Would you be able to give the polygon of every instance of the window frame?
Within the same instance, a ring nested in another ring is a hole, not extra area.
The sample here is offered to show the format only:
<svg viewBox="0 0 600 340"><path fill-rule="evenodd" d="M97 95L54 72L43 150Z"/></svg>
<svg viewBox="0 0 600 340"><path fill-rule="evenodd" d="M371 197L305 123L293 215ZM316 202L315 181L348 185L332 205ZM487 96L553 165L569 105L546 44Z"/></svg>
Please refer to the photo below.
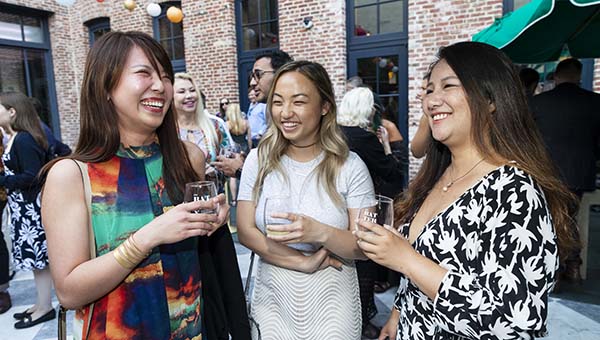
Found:
<svg viewBox="0 0 600 340"><path fill-rule="evenodd" d="M259 4L258 15L258 20L254 22L250 22L246 24L243 23L243 9L242 2L245 0L236 0L236 6L239 2L239 22L236 16L236 32L239 28L240 33L238 37L238 41L241 45L240 51L248 53L253 52L270 50L279 48L280 44L279 34L280 30L279 21L279 5L278 1L274 1L274 5L276 6L275 11L277 12L277 16L275 19L261 20L261 6L266 2L272 0L257 0ZM254 49L244 49L243 42L243 31L245 27L258 26L258 32L256 32L259 37L262 36L262 25L270 24L273 23L277 23L277 41L276 46L266 47L262 47L262 39L259 38L259 47Z"/></svg>
<svg viewBox="0 0 600 340"><path fill-rule="evenodd" d="M238 69L238 87L239 101L243 112L249 106L248 95L248 85L245 80L248 80L248 74L252 69L255 60L255 56L265 52L279 49L279 29L278 32L278 38L277 47L271 47L248 50L243 50L243 27L242 20L243 16L242 9L243 11L242 0L235 0L234 6L235 10L236 42ZM277 16L278 28L279 26L279 5L278 1L274 1L277 6Z"/></svg>
<svg viewBox="0 0 600 340"><path fill-rule="evenodd" d="M93 19L92 19L83 24L87 26L89 35L89 44L90 48L94 44L95 40L95 36L94 34L96 31L108 29L109 33L111 29L110 24L110 18L106 17L101 17Z"/></svg>
<svg viewBox="0 0 600 340"><path fill-rule="evenodd" d="M27 50L34 50L42 51L44 54L44 66L46 73L49 116L49 124L55 136L60 140L60 121L58 111L57 97L51 46L50 41L50 34L48 22L48 18L54 14L48 11L29 8L11 4L0 3L0 12L22 16L33 17L39 19L41 23L43 43L21 41L5 39L0 39L0 47L19 48L23 49L23 55L25 78L26 88L27 92L26 95L30 96L32 92L31 72L29 68L29 63L25 62L27 59ZM24 24L21 18L21 26Z"/></svg>
<svg viewBox="0 0 600 340"><path fill-rule="evenodd" d="M395 2L395 0L378 0L373 4L355 6L355 0L346 0L347 14L346 16L347 20L346 24L348 43L350 45L372 43L392 42L399 39L404 40L408 40L408 12L407 8L408 4L408 0L401 0L403 4L403 30L400 32L393 32L372 34L371 36L356 36L354 33L354 27L356 19L355 12L355 8L363 8L373 6L377 6L377 26L378 32L380 27L380 12L379 7L383 4Z"/></svg>
<svg viewBox="0 0 600 340"><path fill-rule="evenodd" d="M169 27L170 35L167 39L173 42L176 38L173 37L173 25L182 25L182 37L184 44L183 58L179 59L171 59L172 66L175 73L180 72L186 72L185 49L185 36L184 32L183 21L179 24L175 24L169 21L166 15L167 10L172 6L175 6L181 9L181 1L170 1L159 4L161 7L161 14L158 16L153 18L153 35L156 40L161 43L160 29L160 25L159 21L163 19L167 20L169 23ZM170 51L174 56L174 50Z"/></svg>

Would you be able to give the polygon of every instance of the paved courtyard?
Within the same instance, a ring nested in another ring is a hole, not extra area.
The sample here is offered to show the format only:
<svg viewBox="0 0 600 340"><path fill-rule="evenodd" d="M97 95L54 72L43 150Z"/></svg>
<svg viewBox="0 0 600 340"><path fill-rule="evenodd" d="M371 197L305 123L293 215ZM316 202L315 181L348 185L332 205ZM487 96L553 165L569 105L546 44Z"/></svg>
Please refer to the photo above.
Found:
<svg viewBox="0 0 600 340"><path fill-rule="evenodd" d="M600 339L600 305L574 301L579 295L567 292L560 295L555 295L551 298L549 312L549 326L550 336L545 339L560 340L566 339L577 340ZM0 340L36 340L57 339L57 323L56 319L25 330L17 330L13 328L14 321L12 314L23 310L34 303L35 295L35 288L32 274L19 272L11 283L10 292L13 299L13 308L6 313L0 316ZM391 289L384 293L375 295L379 313L374 319L374 323L381 326L387 319L395 290ZM241 273L244 280L248 270L250 251L243 246L236 244ZM598 285L591 288L598 290ZM585 286L576 289L584 290ZM569 299L561 298L561 296L569 297ZM55 299L55 305L59 304Z"/></svg>

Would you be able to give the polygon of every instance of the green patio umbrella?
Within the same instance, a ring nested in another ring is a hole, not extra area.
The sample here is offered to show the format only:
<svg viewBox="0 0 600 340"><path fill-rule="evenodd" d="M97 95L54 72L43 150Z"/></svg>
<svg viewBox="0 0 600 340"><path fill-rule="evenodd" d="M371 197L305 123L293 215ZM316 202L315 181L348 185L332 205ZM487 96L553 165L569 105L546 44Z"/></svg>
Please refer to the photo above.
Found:
<svg viewBox="0 0 600 340"><path fill-rule="evenodd" d="M473 36L473 41L486 43L501 49L516 63L538 63L558 60L564 47L567 46L571 56L579 58L589 58L600 57L600 0L534 0L515 11L508 13L503 17L495 21L492 25Z"/></svg>

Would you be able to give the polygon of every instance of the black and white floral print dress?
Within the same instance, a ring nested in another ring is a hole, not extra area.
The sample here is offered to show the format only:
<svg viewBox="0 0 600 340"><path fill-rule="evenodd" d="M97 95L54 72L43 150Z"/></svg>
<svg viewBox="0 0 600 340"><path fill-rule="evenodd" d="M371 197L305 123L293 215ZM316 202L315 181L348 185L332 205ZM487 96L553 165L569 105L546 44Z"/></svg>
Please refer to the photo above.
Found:
<svg viewBox="0 0 600 340"><path fill-rule="evenodd" d="M558 267L557 245L551 217L543 193L531 176L516 167L505 165L493 171L460 196L457 200L427 223L413 245L418 252L437 263L448 271L442 281L434 302L405 277L401 277L400 284L395 301L395 308L400 311L397 339L529 339L545 335L549 293L554 285L555 273ZM408 223L399 230L408 238Z"/></svg>
<svg viewBox="0 0 600 340"><path fill-rule="evenodd" d="M47 246L45 234L42 224L39 191L39 186L36 179L37 174L44 164L46 153L36 142L28 132L19 132L8 145L2 157L5 169L4 173L0 178L0 185L5 186L8 192L8 205L10 214L13 261L17 269L30 271L36 269L43 269L48 265Z"/></svg>

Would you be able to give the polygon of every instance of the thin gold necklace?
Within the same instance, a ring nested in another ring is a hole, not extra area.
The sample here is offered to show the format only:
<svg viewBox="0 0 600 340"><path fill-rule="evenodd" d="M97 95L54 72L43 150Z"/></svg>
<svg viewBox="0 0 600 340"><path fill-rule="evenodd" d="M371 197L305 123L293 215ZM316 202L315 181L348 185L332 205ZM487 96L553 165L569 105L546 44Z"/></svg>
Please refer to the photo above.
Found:
<svg viewBox="0 0 600 340"><path fill-rule="evenodd" d="M447 192L451 186L468 175L471 172L481 163L486 159L484 158L480 159L475 165L464 174L461 176L455 179L452 179L451 177L451 181L442 188L443 192ZM450 175L452 178L452 172L453 166L451 165L452 167Z"/></svg>

